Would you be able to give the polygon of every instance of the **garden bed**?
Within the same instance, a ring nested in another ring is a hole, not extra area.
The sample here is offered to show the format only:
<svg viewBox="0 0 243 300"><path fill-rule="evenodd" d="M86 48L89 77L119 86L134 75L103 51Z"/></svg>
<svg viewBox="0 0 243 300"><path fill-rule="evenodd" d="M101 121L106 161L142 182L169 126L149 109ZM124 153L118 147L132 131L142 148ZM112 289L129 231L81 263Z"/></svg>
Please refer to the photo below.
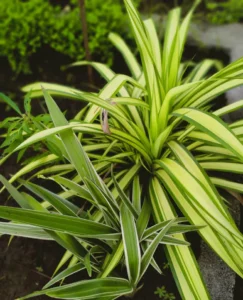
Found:
<svg viewBox="0 0 243 300"><path fill-rule="evenodd" d="M63 253L62 249L53 242L47 242L31 240L27 240L20 238L14 238L8 247L8 239L4 237L0 239L0 295L5 300L10 300L40 288L44 285L52 274ZM82 89L88 89L80 83L83 82L86 73L80 69L72 70L67 73L60 71L60 65L69 63L69 61L63 61L63 57L57 58L54 53L45 61L46 53L45 51L40 55L39 53L33 62L36 67L34 73L16 84L12 80L7 88L5 87L5 91L10 91L16 94L17 98L20 100L19 87L31 81L43 81L60 83L70 85ZM176 299L180 299L170 272L167 269L164 276L159 276L154 271L150 270L142 281L145 282L143 289L135 295L134 299L138 300L159 299L158 295L153 295L156 288L165 285L167 291L175 294ZM189 238L196 253L196 257L200 255L199 240L197 234L190 234ZM239 300L243 298L242 283L242 279L237 278L237 284L235 290L235 296L234 300ZM15 164L10 159L9 164L5 164L3 174L8 175L15 172ZM70 116L75 114L76 110L81 107L79 103L69 102L68 107ZM126 67L120 65L121 58L118 54L115 69L120 70L121 73L126 73ZM163 251L157 251L158 260L162 265L165 261L163 259L164 255ZM4 74L0 76L6 82L8 82L7 78L11 73L5 70ZM63 99L60 103L63 110L67 109L67 103ZM1 120L6 117L4 110L0 109L3 113L0 117ZM49 299L44 296L40 296L35 299ZM241 231L243 228L243 222L241 217ZM191 52L185 56L191 58ZM101 80L97 75L96 82ZM219 58L218 52L214 57ZM207 57L212 52L207 52ZM38 112L38 105L35 110ZM199 52L198 56L202 55ZM40 66L42 69L40 73ZM72 79L67 80L68 77Z"/></svg>

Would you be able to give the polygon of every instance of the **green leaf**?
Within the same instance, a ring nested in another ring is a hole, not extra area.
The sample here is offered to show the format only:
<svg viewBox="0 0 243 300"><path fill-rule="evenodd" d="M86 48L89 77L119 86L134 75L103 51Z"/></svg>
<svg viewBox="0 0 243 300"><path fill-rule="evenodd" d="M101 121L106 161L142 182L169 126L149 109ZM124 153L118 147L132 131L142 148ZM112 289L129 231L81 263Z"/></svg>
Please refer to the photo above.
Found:
<svg viewBox="0 0 243 300"><path fill-rule="evenodd" d="M113 173L113 167L112 165L111 173L112 179L114 183L114 185L117 190L121 200L127 207L135 218L139 217L138 216L138 213L134 207L130 200L126 195L124 191L122 190L115 177Z"/></svg>
<svg viewBox="0 0 243 300"><path fill-rule="evenodd" d="M44 230L37 227L23 224L18 224L7 222L0 222L0 234L5 235L10 235L23 237L36 239L47 240L54 240L50 237L51 236L44 231Z"/></svg>
<svg viewBox="0 0 243 300"><path fill-rule="evenodd" d="M125 204L121 204L121 218L122 234L126 264L128 276L129 279L132 284L136 285L139 279L141 259L141 255L137 231L134 218L132 214Z"/></svg>
<svg viewBox="0 0 243 300"><path fill-rule="evenodd" d="M61 138L67 152L70 160L74 166L81 177L82 178L87 177L94 181L99 187L103 188L103 185L87 155L83 149L79 141L71 129L70 129L60 134ZM55 126L64 126L68 124L68 123L64 116L50 95L43 89L44 96L49 110Z"/></svg>
<svg viewBox="0 0 243 300"><path fill-rule="evenodd" d="M63 271L61 272L50 280L43 288L44 290L48 288L53 285L59 281L64 279L69 276L81 271L85 268L83 263L78 263L73 266L69 267Z"/></svg>
<svg viewBox="0 0 243 300"><path fill-rule="evenodd" d="M142 90L145 88L142 86L135 80L133 78L126 75L118 74L119 75L115 75L104 87L100 92L99 95L100 98L105 99L111 98L114 95L119 92L119 90L123 87L126 82L128 82L141 89Z"/></svg>
<svg viewBox="0 0 243 300"><path fill-rule="evenodd" d="M204 226L184 225L177 224L188 220L185 218L177 218L172 225L167 234L168 235L176 233L183 233L191 231L194 231L206 227ZM142 237L143 240L146 239L152 235L153 235L164 228L163 227L167 226L167 225L170 221L171 220L167 220L152 226L146 229Z"/></svg>
<svg viewBox="0 0 243 300"><path fill-rule="evenodd" d="M50 203L56 210L62 214L71 216L76 217L79 210L79 208L75 205L63 198L51 192L44 188L29 182L23 182L24 186L32 192L43 199L44 200Z"/></svg>
<svg viewBox="0 0 243 300"><path fill-rule="evenodd" d="M220 178L212 177L210 177L212 183L221 188L228 190L237 191L235 192L243 193L243 184L241 183L235 182L228 180Z"/></svg>
<svg viewBox="0 0 243 300"><path fill-rule="evenodd" d="M88 273L89 277L93 276L92 275L92 269L90 259L90 252L88 252L84 258L84 265Z"/></svg>
<svg viewBox="0 0 243 300"><path fill-rule="evenodd" d="M221 161L223 162L201 162L200 164L202 167L203 168L207 170L211 170L227 172L234 173L242 174L243 172L243 164L241 163L225 162Z"/></svg>
<svg viewBox="0 0 243 300"><path fill-rule="evenodd" d="M158 69L159 68L154 59L154 51L153 53L154 42L148 36L148 30L154 33L156 32L153 29L153 24L151 21L148 23L143 23L137 11L130 0L124 0L125 4L132 28L136 42L140 52L144 73L147 88L148 98L148 102L150 106L150 122L149 131L152 139L155 139L158 134L157 117L157 113L160 106L162 102L162 98L164 97L164 89L161 83L160 79L160 75ZM155 56L158 57L158 55Z"/></svg>
<svg viewBox="0 0 243 300"><path fill-rule="evenodd" d="M240 250L238 246L234 246L231 242L229 242L220 236L214 229L207 225L206 227L199 231L199 232L205 240L222 259L237 273L241 276L243 276L243 271L242 250ZM170 194L177 203L180 208L184 214L192 223L197 224L202 224L204 221L198 212L189 204L187 200L182 193L182 191L178 189L178 186L174 183L166 172L161 169L158 173L159 177L163 183L167 188Z"/></svg>
<svg viewBox="0 0 243 300"><path fill-rule="evenodd" d="M166 245L166 255L168 260L176 282L178 288L183 299L187 300L188 299L210 299L205 285L202 279L199 269L198 265L194 256L191 249L187 247L175 246ZM172 219L176 217L176 215L170 202L161 184L157 178L153 178L149 186L149 194L153 208L154 216L156 221L161 222ZM185 241L183 234L179 234L174 237L179 238L183 241ZM163 173L161 177L164 178L164 174L167 175L164 171L158 171ZM167 238L165 236L164 240Z"/></svg>
<svg viewBox="0 0 243 300"><path fill-rule="evenodd" d="M113 251L111 255L108 255L102 267L102 271L99 275L100 278L104 278L108 276L113 270L120 262L124 253L124 249L123 242L121 241L119 242L118 242Z"/></svg>
<svg viewBox="0 0 243 300"><path fill-rule="evenodd" d="M14 199L19 205L20 207L28 209L30 208L30 206L29 204L21 193L10 183L1 175L0 176L0 180L2 183L6 188Z"/></svg>
<svg viewBox="0 0 243 300"><path fill-rule="evenodd" d="M31 103L30 105L31 101L31 91L25 96L24 101L24 108L27 115L30 115L31 111Z"/></svg>
<svg viewBox="0 0 243 300"><path fill-rule="evenodd" d="M91 203L94 204L94 200L90 194L90 192L85 187L80 185L74 181L64 177L57 175L53 177L54 181L62 185L66 188L67 188L73 192L74 192L79 196L85 199Z"/></svg>
<svg viewBox="0 0 243 300"><path fill-rule="evenodd" d="M4 101L7 104L13 109L22 117L22 114L17 104L7 96L2 93L0 93L0 99Z"/></svg>
<svg viewBox="0 0 243 300"><path fill-rule="evenodd" d="M106 225L92 221L74 217L68 216L59 215L51 213L39 212L23 209L2 206L0 209L0 217L9 220L37 226L41 228L52 230L84 237L88 237L99 238L99 237L115 239L119 237L112 228Z"/></svg>
<svg viewBox="0 0 243 300"><path fill-rule="evenodd" d="M127 45L124 41L118 34L111 32L108 37L109 39L118 50L120 51L124 58L126 62L128 67L129 67L130 71L134 77L134 78L138 79L140 77L141 73L141 68L136 59L134 55L131 51Z"/></svg>
<svg viewBox="0 0 243 300"><path fill-rule="evenodd" d="M183 167L176 162L170 159L162 159L164 160L159 162L160 166L169 174L172 179L180 188L183 191L188 195L187 199L191 206L199 213L206 223L213 227L217 232L234 244L241 247L241 242L243 239L243 237L237 228L230 223L227 215L223 212L217 206L211 199L210 195L208 195L203 186L199 181L195 178Z"/></svg>
<svg viewBox="0 0 243 300"><path fill-rule="evenodd" d="M178 116L187 121L196 127L207 133L216 140L223 146L234 154L242 160L243 160L243 147L241 143L229 128L222 121L211 114L203 112L199 110L188 108L183 108L173 112L173 115Z"/></svg>
<svg viewBox="0 0 243 300"><path fill-rule="evenodd" d="M136 226L137 224L137 230L139 238L140 240L144 233L144 232L148 225L150 219L151 213L151 206L147 198L146 197L143 203L141 211L137 219Z"/></svg>
<svg viewBox="0 0 243 300"><path fill-rule="evenodd" d="M187 149L180 144L173 141L171 141L168 145L176 156L177 159L191 174L193 176L199 181L206 191L213 202L218 208L228 219L230 223L234 226L235 226L233 219L227 210L227 209L222 200L221 197L218 192L214 186L211 182L208 176L205 172L200 166Z"/></svg>
<svg viewBox="0 0 243 300"><path fill-rule="evenodd" d="M165 236L161 242L161 244L167 245L182 246L182 245L185 246L190 246L190 243L184 240L179 239L170 237L171 236ZM148 238L147 240L151 242L152 242L152 240Z"/></svg>
<svg viewBox="0 0 243 300"><path fill-rule="evenodd" d="M73 253L71 252L72 251L66 250L64 254L58 264L52 276L53 277L60 269L72 256L73 258ZM86 254L87 253L83 254L86 255Z"/></svg>
<svg viewBox="0 0 243 300"><path fill-rule="evenodd" d="M99 208L103 210L104 216L107 212L109 218L109 222L116 228L117 228L119 216L118 215L118 208L111 194L109 196L106 194L90 180L88 178L84 178L84 182L93 198L95 199L99 207ZM105 208L104 210L102 209Z"/></svg>
<svg viewBox="0 0 243 300"><path fill-rule="evenodd" d="M31 98L33 98L42 97L43 95L42 87L48 91L51 95L56 96L73 99L74 100L80 100L80 97L77 96L77 92L78 94L83 93L79 90L75 89L65 86L57 84L54 84L42 82L36 82L38 83L34 83L24 86L22 89L23 92L30 92L31 90Z"/></svg>
<svg viewBox="0 0 243 300"><path fill-rule="evenodd" d="M154 254L162 239L168 231L175 221L175 219L173 219L167 223L163 228L156 236L146 250L143 256L141 261L141 265L140 278L143 276L147 269L154 255Z"/></svg>
<svg viewBox="0 0 243 300"><path fill-rule="evenodd" d="M51 297L61 299L98 299L98 297L102 299L109 296L115 297L131 293L133 289L128 281L124 279L120 278L114 278L110 277L112 278L96 279L86 280L79 282L74 283L37 292L31 294L27 296L20 298L22 300L38 296L44 294Z"/></svg>

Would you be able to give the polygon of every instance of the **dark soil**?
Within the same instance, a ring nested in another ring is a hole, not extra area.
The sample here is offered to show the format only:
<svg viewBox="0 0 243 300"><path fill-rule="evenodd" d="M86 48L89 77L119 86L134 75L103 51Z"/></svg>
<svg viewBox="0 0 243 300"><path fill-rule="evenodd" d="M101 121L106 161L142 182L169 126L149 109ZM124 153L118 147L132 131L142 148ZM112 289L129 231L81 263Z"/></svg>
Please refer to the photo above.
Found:
<svg viewBox="0 0 243 300"><path fill-rule="evenodd" d="M18 297L26 295L34 291L42 288L42 286L48 282L60 259L63 251L55 242L39 241L39 240L19 238L15 237L8 246L9 238L5 237L1 237L0 242L0 299L7 300L13 300ZM38 300L51 299L46 296L41 296L34 298Z"/></svg>
<svg viewBox="0 0 243 300"><path fill-rule="evenodd" d="M51 242L19 238L14 238L8 247L9 239L6 237L1 237L0 242L0 299L9 300L13 300L17 298L28 294L34 291L39 290L47 283L56 267L63 254L63 250L55 242ZM176 290L175 284L169 269L164 270L164 275L159 275L151 268L140 284L144 284L142 288L133 298L135 300L159 300L158 296L154 294L155 290L159 287L165 285L166 289L169 293L173 292L175 295L177 300L181 299ZM159 251L157 254L158 261L165 261L163 251ZM50 299L48 296L38 296L33 299L40 300ZM82 279L75 276L74 279L78 280ZM122 296L121 300L129 299Z"/></svg>

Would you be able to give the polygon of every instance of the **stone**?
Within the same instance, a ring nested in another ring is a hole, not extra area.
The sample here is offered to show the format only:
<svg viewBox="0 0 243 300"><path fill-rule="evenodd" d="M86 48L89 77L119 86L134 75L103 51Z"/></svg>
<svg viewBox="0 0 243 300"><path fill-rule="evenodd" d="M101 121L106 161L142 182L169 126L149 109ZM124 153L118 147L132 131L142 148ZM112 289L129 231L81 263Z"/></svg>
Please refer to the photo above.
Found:
<svg viewBox="0 0 243 300"><path fill-rule="evenodd" d="M208 288L210 295L213 300L234 300L234 292L236 280L236 276L234 272L225 263L203 240L201 243L201 252L198 261L202 275ZM240 223L240 206L238 200L229 197L229 208L238 226Z"/></svg>
<svg viewBox="0 0 243 300"><path fill-rule="evenodd" d="M190 28L188 36L190 41L195 44L202 45L206 47L214 47L219 48L228 53L231 62L235 61L243 56L243 24L234 23L234 24L219 25L215 25L201 24L193 23ZM243 84L226 92L227 103L230 104L243 99ZM243 117L243 109L242 109L230 114L231 121L239 119Z"/></svg>

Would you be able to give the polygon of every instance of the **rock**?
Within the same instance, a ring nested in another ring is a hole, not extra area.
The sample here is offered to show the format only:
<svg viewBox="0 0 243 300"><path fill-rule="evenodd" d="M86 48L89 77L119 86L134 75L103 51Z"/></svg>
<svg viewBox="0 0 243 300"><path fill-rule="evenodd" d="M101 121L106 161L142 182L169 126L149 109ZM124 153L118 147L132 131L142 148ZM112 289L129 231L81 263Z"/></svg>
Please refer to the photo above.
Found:
<svg viewBox="0 0 243 300"><path fill-rule="evenodd" d="M225 264L223 260L219 258L213 250L202 240L201 247L201 253L198 260L199 265L204 279L207 286L212 299L215 300L234 300L234 292L236 280L236 274ZM238 226L240 222L240 208L238 200L234 199L229 199L230 203L230 210Z"/></svg>
<svg viewBox="0 0 243 300"><path fill-rule="evenodd" d="M222 50L227 52L230 58L230 63L235 61L243 56L243 34L242 36L243 28L243 24L233 23L235 24L219 25L215 25L197 24L195 23L191 25L189 32L189 39L193 44L197 43L206 47L214 47L221 48ZM230 90L226 92L227 103L230 104L243 99L243 85L238 87ZM230 114L230 120L235 120L239 119L243 117L243 109L242 109Z"/></svg>
<svg viewBox="0 0 243 300"><path fill-rule="evenodd" d="M212 300L233 300L234 295L235 279L235 275L233 271L216 255L214 251L213 252L206 243L202 241L201 246L201 254L198 261L202 275L204 279L210 295Z"/></svg>

